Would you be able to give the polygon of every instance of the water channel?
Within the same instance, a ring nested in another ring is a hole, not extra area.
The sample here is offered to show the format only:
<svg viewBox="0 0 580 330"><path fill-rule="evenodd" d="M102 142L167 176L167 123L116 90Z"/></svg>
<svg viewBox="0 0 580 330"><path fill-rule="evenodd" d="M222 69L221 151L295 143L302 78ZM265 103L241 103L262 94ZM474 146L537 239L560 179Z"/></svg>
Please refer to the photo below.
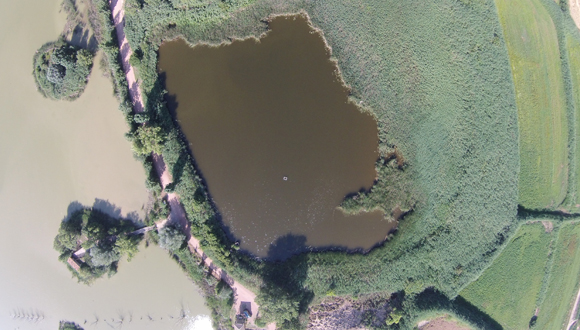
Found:
<svg viewBox="0 0 580 330"><path fill-rule="evenodd" d="M156 246L145 248L130 262L121 262L117 276L105 278L88 287L77 283L63 264L57 260L58 255L52 248L54 237L70 203L75 201L92 206L96 198L106 200L117 207L122 214L133 212L142 217L142 207L147 201L143 168L132 157L129 143L123 138L126 128L116 100L112 96L112 84L102 76L97 62L84 96L74 102L56 102L42 98L36 91L32 75L32 55L43 43L56 40L64 24L64 15L58 13L61 0L42 0L16 1L0 0L0 134L0 221L2 225L0 246L0 329L57 329L59 320L72 320L88 329L102 329L119 328L121 316L125 318L122 329L208 329L207 309L196 288L168 255ZM10 315L43 315L43 320L33 322ZM181 322L176 319L182 308L188 312L188 318Z"/></svg>
<svg viewBox="0 0 580 330"><path fill-rule="evenodd" d="M395 223L388 222L380 211L347 215L337 208L347 194L370 188L376 175L374 164L378 157L378 136L377 125L372 115L360 111L348 98L348 90L341 83L335 63L329 60L330 54L320 33L314 31L305 16L278 16L270 22L270 31L260 39L237 40L220 46L198 45L192 48L181 39L163 44L160 49L159 69L165 77L170 99L181 127L188 139L194 156L227 228L240 243L242 248L257 256L281 259L293 253L311 248L337 247L351 249L368 249L384 239Z"/></svg>

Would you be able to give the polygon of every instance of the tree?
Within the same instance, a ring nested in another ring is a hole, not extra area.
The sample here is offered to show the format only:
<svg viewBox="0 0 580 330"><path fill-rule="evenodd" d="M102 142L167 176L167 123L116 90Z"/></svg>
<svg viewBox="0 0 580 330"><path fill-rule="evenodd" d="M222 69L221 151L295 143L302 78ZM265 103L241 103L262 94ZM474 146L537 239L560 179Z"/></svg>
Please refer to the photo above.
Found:
<svg viewBox="0 0 580 330"><path fill-rule="evenodd" d="M33 72L38 91L45 97L57 100L73 100L79 97L85 89L92 68L94 55L91 51L74 46L67 43L63 40L43 45L36 53L33 60L33 64L34 68Z"/></svg>
<svg viewBox="0 0 580 330"><path fill-rule="evenodd" d="M403 313L395 308L388 316L385 322L388 325L398 324L403 316Z"/></svg>
<svg viewBox="0 0 580 330"><path fill-rule="evenodd" d="M137 235L123 235L118 237L115 243L115 250L121 255L127 254L127 260L130 261L135 256L138 251L138 245L141 240L141 237Z"/></svg>
<svg viewBox="0 0 580 330"><path fill-rule="evenodd" d="M115 249L113 245L109 243L99 243L98 245L91 248L90 250L91 262L93 265L98 267L103 266L108 266L115 262L119 260L121 256L119 252Z"/></svg>
<svg viewBox="0 0 580 330"><path fill-rule="evenodd" d="M256 299L256 303L260 306L262 316L262 320L266 323L270 323L274 322L280 324L287 322L291 322L299 317L299 301L279 287L274 284L268 284L261 289Z"/></svg>
<svg viewBox="0 0 580 330"><path fill-rule="evenodd" d="M81 326L73 322L67 321L60 321L58 330L84 330Z"/></svg>
<svg viewBox="0 0 580 330"><path fill-rule="evenodd" d="M153 152L157 154L161 154L164 140L160 127L144 126L140 126L135 133L135 137L133 147L134 152L141 155L147 155Z"/></svg>
<svg viewBox="0 0 580 330"><path fill-rule="evenodd" d="M186 236L181 229L173 225L167 225L159 230L159 245L163 248L171 251L175 251L179 249L183 244L186 238Z"/></svg>

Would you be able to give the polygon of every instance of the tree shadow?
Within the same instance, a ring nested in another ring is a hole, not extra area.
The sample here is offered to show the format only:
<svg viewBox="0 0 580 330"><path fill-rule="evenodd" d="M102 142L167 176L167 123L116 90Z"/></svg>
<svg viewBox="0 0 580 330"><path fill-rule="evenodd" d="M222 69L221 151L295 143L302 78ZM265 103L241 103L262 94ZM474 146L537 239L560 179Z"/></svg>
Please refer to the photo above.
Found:
<svg viewBox="0 0 580 330"><path fill-rule="evenodd" d="M92 206L93 208L102 212L116 219L126 219L132 221L136 225L141 227L145 226L145 225L138 212L134 211L129 212L123 216L121 207L115 205L107 200L96 198ZM76 202L81 208L83 207L80 203Z"/></svg>
<svg viewBox="0 0 580 330"><path fill-rule="evenodd" d="M65 222L69 220L74 213L85 208L81 203L77 201L74 201L70 203L67 208L67 214L65 217L62 221L63 222Z"/></svg>
<svg viewBox="0 0 580 330"><path fill-rule="evenodd" d="M306 242L307 240L306 236L302 235L294 235L289 233L283 236L278 237L275 242L270 245L267 255L266 260L271 261L283 261L298 253L303 252L307 250Z"/></svg>
<svg viewBox="0 0 580 330"><path fill-rule="evenodd" d="M114 218L120 218L122 217L122 213L121 208L112 203L107 200L96 198L92 206L93 208L98 210Z"/></svg>
<svg viewBox="0 0 580 330"><path fill-rule="evenodd" d="M263 273L264 282L275 288L274 292L281 292L295 300L300 302L299 309L299 313L305 313L314 296L313 292L308 289L305 285L309 267L308 262L309 254L303 253L296 255L296 251L304 251L307 249L305 235L295 235L290 233L280 237L270 245L267 258L269 262L265 263Z"/></svg>
<svg viewBox="0 0 580 330"><path fill-rule="evenodd" d="M95 37L87 27L86 29L81 25L77 25L73 30L69 43L78 47L90 50L91 51L96 51L98 47L97 41Z"/></svg>
<svg viewBox="0 0 580 330"><path fill-rule="evenodd" d="M486 313L480 310L460 296L459 296L452 300L434 289L431 288L424 291L415 298L415 305L420 312L437 311L446 310L451 311L473 324L477 326L478 329L493 330L503 330L503 327Z"/></svg>

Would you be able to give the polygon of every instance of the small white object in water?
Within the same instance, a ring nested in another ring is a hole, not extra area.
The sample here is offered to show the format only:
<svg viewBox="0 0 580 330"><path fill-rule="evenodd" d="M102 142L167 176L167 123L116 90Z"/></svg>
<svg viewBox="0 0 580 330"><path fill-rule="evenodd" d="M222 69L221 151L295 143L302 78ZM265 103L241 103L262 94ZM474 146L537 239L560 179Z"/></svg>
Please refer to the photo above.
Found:
<svg viewBox="0 0 580 330"><path fill-rule="evenodd" d="M285 181L289 180L288 179L288 177L284 176L283 179Z"/></svg>

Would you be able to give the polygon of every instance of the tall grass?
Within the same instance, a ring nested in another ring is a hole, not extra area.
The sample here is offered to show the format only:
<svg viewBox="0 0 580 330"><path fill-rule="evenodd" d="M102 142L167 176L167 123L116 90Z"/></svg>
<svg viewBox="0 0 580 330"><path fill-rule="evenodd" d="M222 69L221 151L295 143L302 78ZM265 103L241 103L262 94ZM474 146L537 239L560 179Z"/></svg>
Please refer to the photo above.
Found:
<svg viewBox="0 0 580 330"><path fill-rule="evenodd" d="M490 267L474 282L461 291L460 295L475 306L484 311L501 324L506 329L524 329L528 327L535 311L537 298L540 293L545 272L545 266L548 260L549 248L552 237L550 233L546 233L542 223L535 223L521 226L517 233Z"/></svg>

